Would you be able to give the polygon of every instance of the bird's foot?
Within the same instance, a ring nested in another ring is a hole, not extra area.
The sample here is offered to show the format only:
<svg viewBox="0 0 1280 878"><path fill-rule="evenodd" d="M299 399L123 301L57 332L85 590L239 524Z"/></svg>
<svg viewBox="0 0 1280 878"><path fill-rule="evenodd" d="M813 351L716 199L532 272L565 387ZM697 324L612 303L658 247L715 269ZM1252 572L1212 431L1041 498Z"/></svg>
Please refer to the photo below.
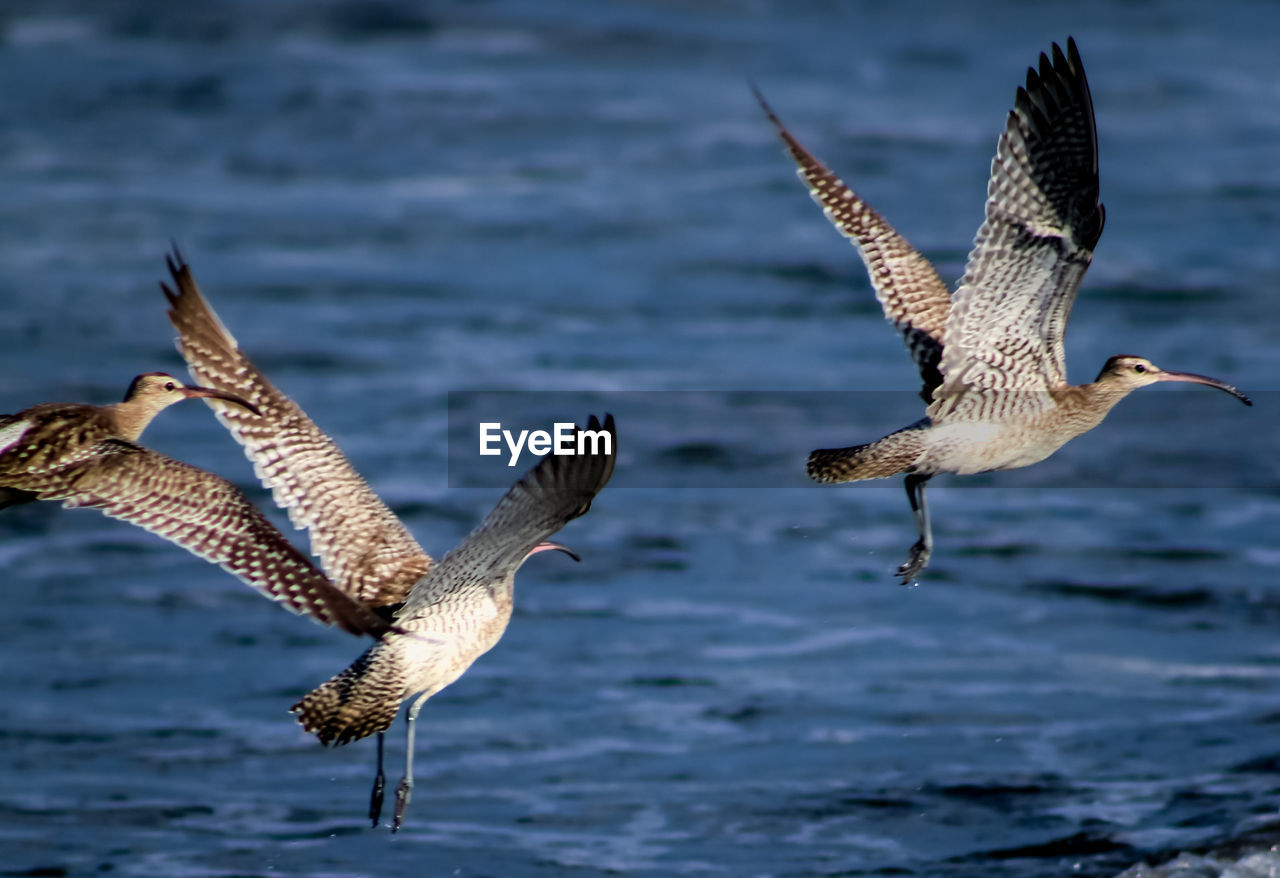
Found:
<svg viewBox="0 0 1280 878"><path fill-rule="evenodd" d="M380 821L383 804L385 785L385 775L380 769L374 779L370 800L369 816L372 822L372 827L377 827Z"/></svg>
<svg viewBox="0 0 1280 878"><path fill-rule="evenodd" d="M915 578L927 565L931 556L931 548L923 539L918 541L913 545L907 560L896 570L896 575L901 578L903 585L910 585Z"/></svg>
<svg viewBox="0 0 1280 878"><path fill-rule="evenodd" d="M399 783L396 790L396 797L393 820L391 831L396 833L402 824L404 814L411 799L413 784L412 778L405 776Z"/></svg>

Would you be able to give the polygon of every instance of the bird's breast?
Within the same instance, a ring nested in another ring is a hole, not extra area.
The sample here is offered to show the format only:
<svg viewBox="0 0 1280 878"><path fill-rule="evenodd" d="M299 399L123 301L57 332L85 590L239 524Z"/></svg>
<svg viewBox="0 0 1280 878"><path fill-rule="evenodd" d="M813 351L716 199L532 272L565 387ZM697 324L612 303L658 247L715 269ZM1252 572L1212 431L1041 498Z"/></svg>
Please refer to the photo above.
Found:
<svg viewBox="0 0 1280 878"><path fill-rule="evenodd" d="M432 604L410 618L398 621L412 636L424 643L439 642L441 652L448 652L466 666L497 643L507 627L512 611L512 602L490 594L487 590L470 590Z"/></svg>
<svg viewBox="0 0 1280 878"><path fill-rule="evenodd" d="M932 426L929 430L927 450L917 472L968 474L1025 467L1046 459L1076 434L1044 428L1033 419L998 421L961 421Z"/></svg>

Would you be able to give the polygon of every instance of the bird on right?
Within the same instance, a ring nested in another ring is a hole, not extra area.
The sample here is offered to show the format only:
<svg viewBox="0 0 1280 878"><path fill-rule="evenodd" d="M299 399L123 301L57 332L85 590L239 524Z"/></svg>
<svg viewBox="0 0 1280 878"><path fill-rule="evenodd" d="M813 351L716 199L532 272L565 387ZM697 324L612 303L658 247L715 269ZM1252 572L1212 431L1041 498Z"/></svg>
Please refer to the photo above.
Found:
<svg viewBox="0 0 1280 878"><path fill-rule="evenodd" d="M941 473L967 474L1019 468L1044 460L1071 439L1096 427L1119 401L1138 388L1163 381L1192 382L1219 388L1251 406L1247 396L1225 382L1199 374L1162 370L1143 357L1122 354L1108 358L1094 382L1075 386L1066 382L1063 336L1072 305L1103 228L1105 213L1100 196L1096 126L1090 91L1075 39L1068 39L1065 54L1056 42L1018 90L992 164L984 216L957 290L952 295L931 264L873 209L800 144L756 90L757 99L782 138L812 196L836 228L857 246L887 320L900 332L922 376L926 417L871 443L811 452L806 466L810 478L826 484L903 475L919 538L896 574L909 585L928 564L934 547L924 489L930 478Z"/></svg>

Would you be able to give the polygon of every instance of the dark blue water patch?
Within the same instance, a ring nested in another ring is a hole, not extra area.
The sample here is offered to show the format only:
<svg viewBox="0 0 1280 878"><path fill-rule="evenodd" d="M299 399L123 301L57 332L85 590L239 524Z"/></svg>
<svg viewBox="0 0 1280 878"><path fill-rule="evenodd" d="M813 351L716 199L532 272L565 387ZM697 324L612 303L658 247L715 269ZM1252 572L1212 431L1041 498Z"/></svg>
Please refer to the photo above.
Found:
<svg viewBox="0 0 1280 878"><path fill-rule="evenodd" d="M1268 754L1255 757L1233 766L1229 769L1232 773L1247 774L1261 774L1271 776L1280 776L1280 754Z"/></svg>
<svg viewBox="0 0 1280 878"><path fill-rule="evenodd" d="M946 74L953 74L968 67L972 58L969 54L950 47L944 47L936 46L915 46L899 49L893 56L904 65Z"/></svg>
<svg viewBox="0 0 1280 878"><path fill-rule="evenodd" d="M699 262L682 265L681 269L692 271L703 271L714 274L741 275L747 277L762 276L776 279L790 285L794 284L819 290L838 291L852 313L869 313L879 308L874 299L869 282L864 271L851 269L846 272L823 262L752 262L735 260L731 262Z"/></svg>
<svg viewBox="0 0 1280 878"><path fill-rule="evenodd" d="M1160 546L1158 547L1132 547L1121 550L1125 555L1138 558L1181 563L1214 562L1219 562L1225 559L1229 554L1221 550L1190 546Z"/></svg>
<svg viewBox="0 0 1280 878"><path fill-rule="evenodd" d="M1201 586L1178 588L1162 587L1158 585L1136 585L1132 583L1098 583L1058 580L1029 581L1023 587L1033 591L1039 591L1069 597L1077 597L1109 603L1130 604L1146 607L1176 610L1200 609L1220 603L1220 596L1215 590Z"/></svg>
<svg viewBox="0 0 1280 878"><path fill-rule="evenodd" d="M611 562L619 572L628 571L673 572L686 570L689 566L691 551L685 540L675 536L658 533L637 533L616 549Z"/></svg>
<svg viewBox="0 0 1280 878"><path fill-rule="evenodd" d="M669 688L676 687L701 687L714 686L716 682L707 678L672 676L656 676L652 677L637 677L629 681L630 685L641 687Z"/></svg>
<svg viewBox="0 0 1280 878"><path fill-rule="evenodd" d="M682 469L691 473L707 469L722 471L740 471L759 466L770 459L749 449L720 443L692 441L668 446L658 452L657 459L662 465Z"/></svg>
<svg viewBox="0 0 1280 878"><path fill-rule="evenodd" d="M368 3L345 0L332 4L327 4L314 12L319 24L338 38L359 40L420 37L432 34L438 27L437 21L415 4L390 0L374 0Z"/></svg>
<svg viewBox="0 0 1280 878"><path fill-rule="evenodd" d="M811 800L798 797L785 805L785 813L802 816L807 820L817 821L854 814L862 814L868 811L898 812L904 814L917 810L926 806L918 797L906 798L889 795L879 795L864 793L850 793L815 797Z"/></svg>
<svg viewBox="0 0 1280 878"><path fill-rule="evenodd" d="M1007 848L985 850L959 858L954 858L953 862L974 862L988 859L996 861L1020 861L1023 868L1035 868L1046 861L1051 861L1050 874L1078 874L1077 863L1082 858L1089 858L1092 874L1108 874L1100 870L1113 870L1140 857L1140 851L1106 834L1084 831L1042 842Z"/></svg>
<svg viewBox="0 0 1280 878"><path fill-rule="evenodd" d="M111 735L79 731L61 732L49 731L33 732L28 730L8 729L0 729L0 739L6 739L11 741L34 742L45 743L68 747L80 744L99 744L111 739Z"/></svg>
<svg viewBox="0 0 1280 878"><path fill-rule="evenodd" d="M8 508L0 512L0 533L10 534L16 536L34 537L47 534L58 527L58 521L62 514L54 504L37 502Z"/></svg>
<svg viewBox="0 0 1280 878"><path fill-rule="evenodd" d="M1087 295L1091 300L1112 301L1139 308L1146 303L1170 303L1220 305L1240 299L1240 290L1235 286L1199 285L1130 282L1125 284L1090 285Z"/></svg>
<svg viewBox="0 0 1280 878"><path fill-rule="evenodd" d="M1017 810L1024 807L1024 800L1050 793L1062 786L1060 778L1045 777L1038 780L1019 783L1006 782L979 784L958 784L939 788L936 792L942 795L977 801L996 810Z"/></svg>
<svg viewBox="0 0 1280 878"><path fill-rule="evenodd" d="M1042 546L1029 543L1010 542L996 543L992 542L981 545L971 545L958 547L955 551L957 556L976 557L987 557L1005 559L1015 559L1038 554L1042 552Z"/></svg>
<svg viewBox="0 0 1280 878"><path fill-rule="evenodd" d="M134 110L147 110L151 104L157 111L196 115L224 111L229 103L225 93L226 81L218 75L204 74L173 80L146 79L115 84L106 90L101 97L104 103L117 105L128 105Z"/></svg>

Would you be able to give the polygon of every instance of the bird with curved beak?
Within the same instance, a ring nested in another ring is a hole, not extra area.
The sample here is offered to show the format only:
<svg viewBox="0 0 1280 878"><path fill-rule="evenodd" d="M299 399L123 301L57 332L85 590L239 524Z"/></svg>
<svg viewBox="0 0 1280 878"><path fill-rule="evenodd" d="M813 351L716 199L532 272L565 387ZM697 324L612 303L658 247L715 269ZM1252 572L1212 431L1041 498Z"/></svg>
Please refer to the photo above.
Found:
<svg viewBox="0 0 1280 878"><path fill-rule="evenodd" d="M967 474L1023 467L1045 459L1069 440L1097 426L1125 394L1155 382L1191 382L1216 387L1251 405L1247 397L1225 382L1192 373L1163 371L1141 357L1112 356L1093 383L1075 386L1066 382L1063 338L1070 311L1106 219L1100 195L1096 128L1090 91L1076 43L1069 38L1065 54L1056 43L1018 90L992 163L985 214L958 289L953 296L927 260L886 221L800 144L756 92L764 111L776 127L811 194L834 226L857 246L886 317L902 335L924 381L921 396L929 406L923 419L872 443L812 451L806 464L811 479L828 484L903 474L919 538L896 573L907 584L929 563L933 545L924 488L930 477L943 473Z"/></svg>
<svg viewBox="0 0 1280 878"><path fill-rule="evenodd" d="M262 414L258 416L214 400L217 416L245 452L262 484L272 491L276 504L287 512L295 527L308 531L311 549L327 577L322 583L340 591L361 608L382 620L383 631L370 631L376 638L391 632L404 633L407 601L421 605L438 584L458 575L457 551L447 573L436 574L437 564L355 468L333 439L253 363L204 297L189 266L176 249L167 260L172 283L160 284L169 305L169 318L178 333L178 346L195 380L253 402ZM382 810L384 731L378 731L376 780L368 814L376 827ZM564 547L544 541L574 515L567 516L530 543L519 560L537 552ZM405 695L391 693L380 709L393 717ZM336 740L337 732L321 734L322 741ZM379 655L394 655L398 648L387 647ZM530 507L535 513L544 507L535 502ZM612 432L612 419L607 417L605 427ZM485 612L482 600L474 613ZM509 499L524 490L511 489ZM233 512L222 518L235 521ZM463 546L478 545L470 539Z"/></svg>
<svg viewBox="0 0 1280 878"><path fill-rule="evenodd" d="M339 589L299 551L227 479L142 446L136 441L159 412L181 400L202 398L228 404L256 418L260 408L235 393L209 387L185 385L167 373L153 372L136 376L122 402L112 405L52 403L33 406L14 415L0 416L0 508L38 500L61 501L65 507L88 507L140 526L225 569L266 596L326 624L334 624L354 634L380 634L390 628L383 618Z"/></svg>
<svg viewBox="0 0 1280 878"><path fill-rule="evenodd" d="M237 395L208 387L185 385L167 373L151 372L135 376L121 402L103 406L69 403L49 403L33 406L14 415L0 415L0 508L41 499L35 495L34 478L47 478L49 472L63 469L69 464L90 461L102 451L100 443L113 438L135 442L159 412L180 401L197 398L222 399L256 414L258 408Z"/></svg>
<svg viewBox="0 0 1280 878"><path fill-rule="evenodd" d="M612 476L617 448L613 416L607 415L603 425L592 415L585 430L596 435L607 434L608 442L590 454L548 455L513 486L477 528L415 584L392 620L396 628L367 650L352 665L302 698L292 709L301 725L325 744L344 744L379 733L378 770L371 799L371 815L377 823L385 780L382 771L382 734L390 726L404 701L417 695L407 712L405 773L397 788L392 831L399 829L412 794L414 737L417 715L426 700L458 679L476 659L496 645L507 627L513 608L515 573L528 558L542 551L561 550L577 560L577 554L547 538L590 509L592 500Z"/></svg>

